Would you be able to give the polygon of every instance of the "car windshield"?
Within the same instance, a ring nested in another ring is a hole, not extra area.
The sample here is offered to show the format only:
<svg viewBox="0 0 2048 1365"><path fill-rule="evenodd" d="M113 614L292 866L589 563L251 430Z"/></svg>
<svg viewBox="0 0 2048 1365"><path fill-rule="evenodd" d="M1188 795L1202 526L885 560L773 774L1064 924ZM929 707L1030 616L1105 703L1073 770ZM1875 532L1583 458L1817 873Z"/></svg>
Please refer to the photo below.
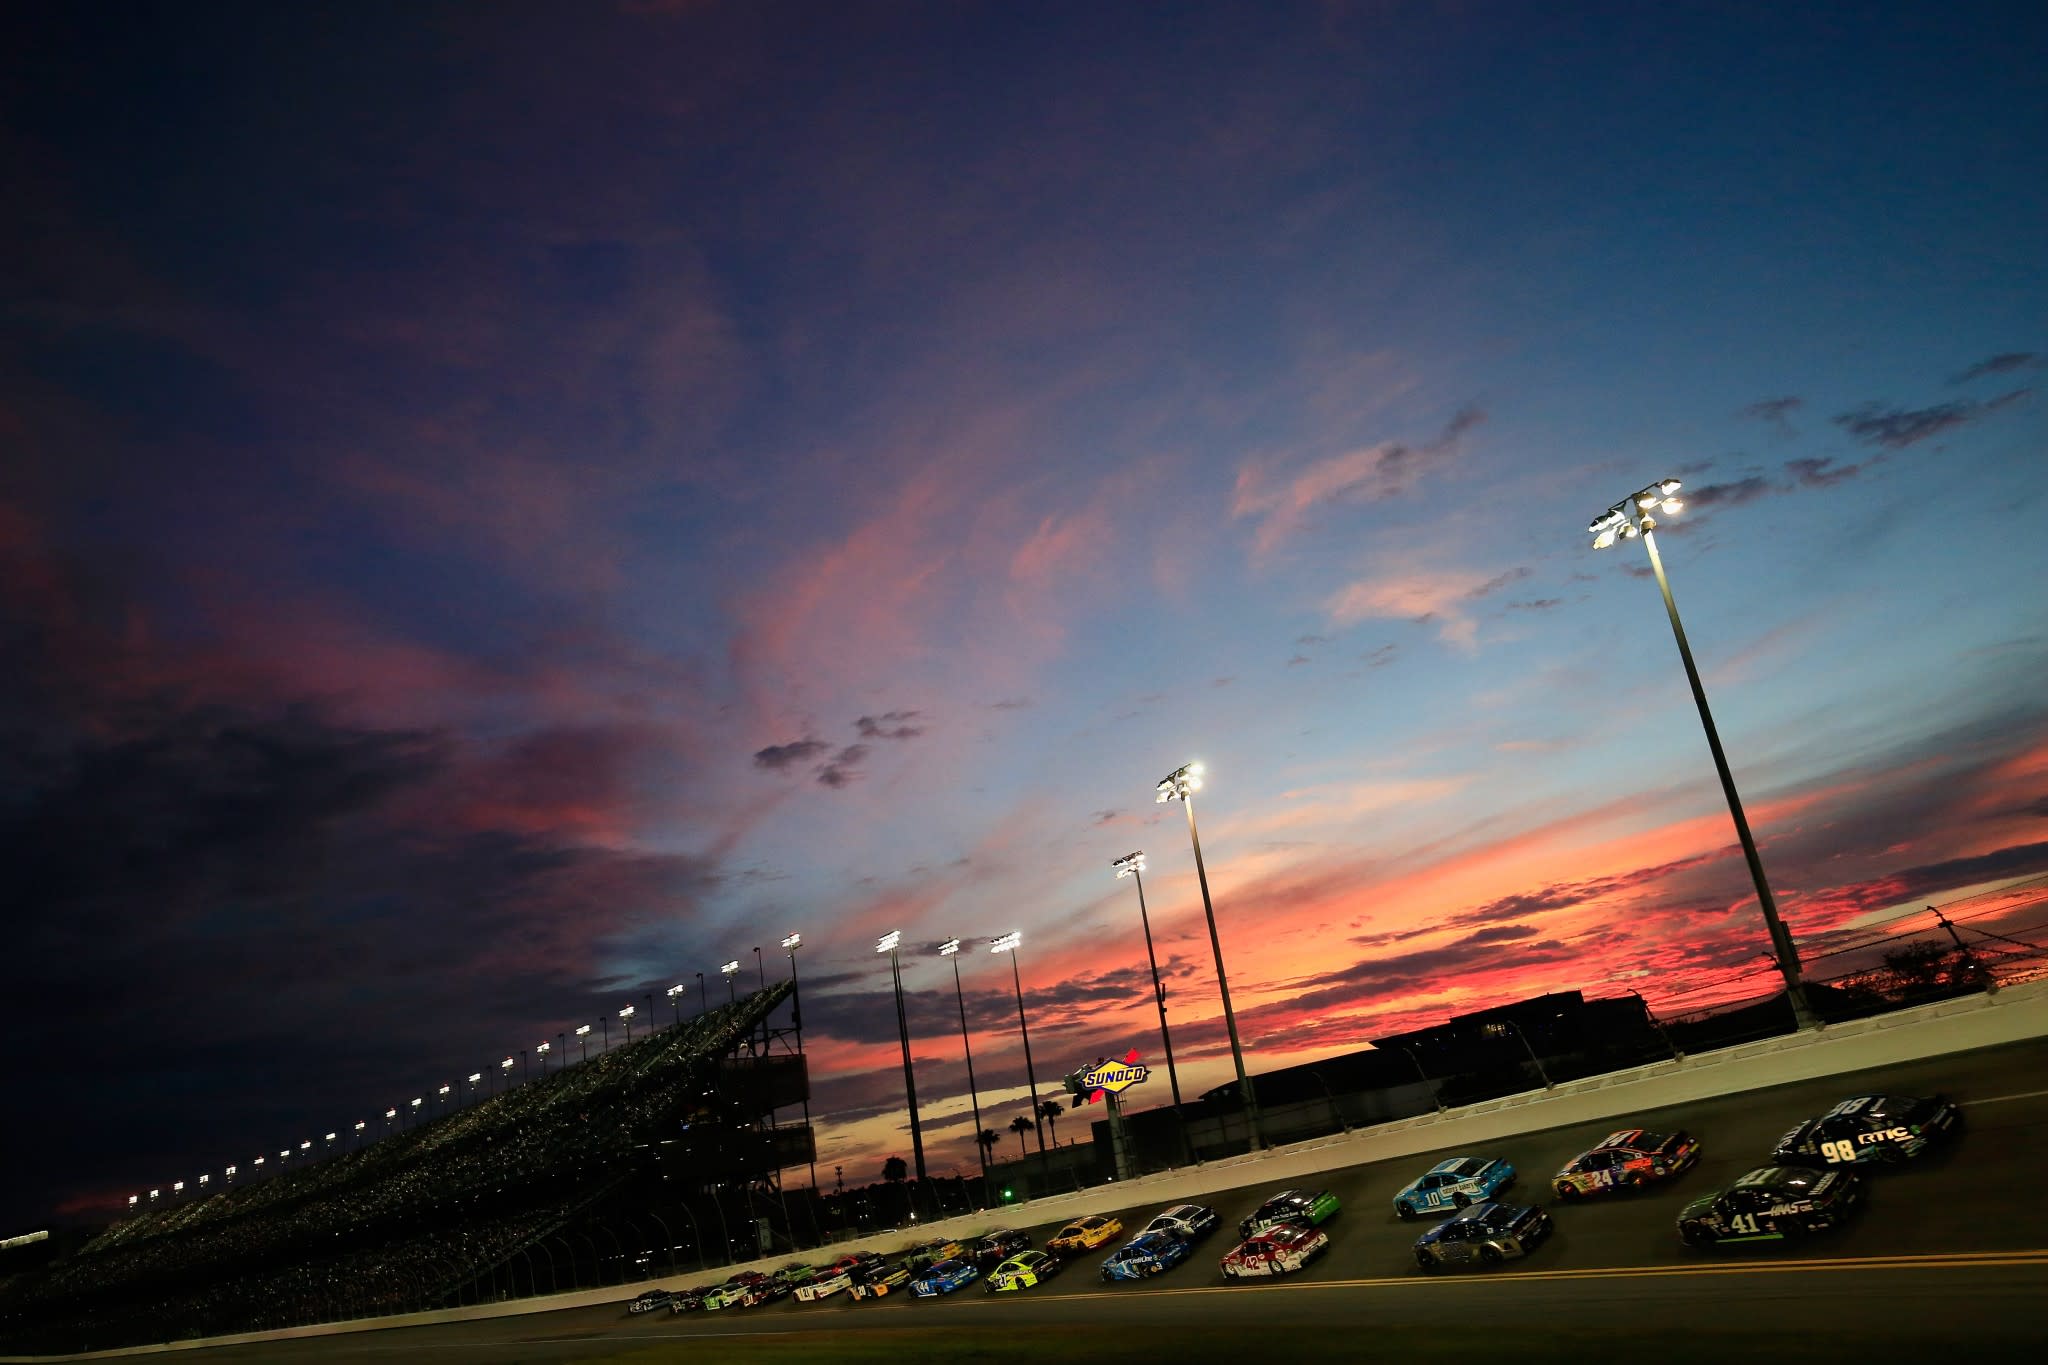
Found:
<svg viewBox="0 0 2048 1365"><path fill-rule="evenodd" d="M1486 1168L1489 1162L1484 1159L1474 1158L1467 1158L1458 1162L1450 1168L1450 1173L1459 1177L1469 1177L1477 1174Z"/></svg>
<svg viewBox="0 0 2048 1365"><path fill-rule="evenodd" d="M1474 1221L1491 1228L1504 1227L1513 1221L1519 1210L1505 1205L1494 1204L1487 1207L1483 1215Z"/></svg>

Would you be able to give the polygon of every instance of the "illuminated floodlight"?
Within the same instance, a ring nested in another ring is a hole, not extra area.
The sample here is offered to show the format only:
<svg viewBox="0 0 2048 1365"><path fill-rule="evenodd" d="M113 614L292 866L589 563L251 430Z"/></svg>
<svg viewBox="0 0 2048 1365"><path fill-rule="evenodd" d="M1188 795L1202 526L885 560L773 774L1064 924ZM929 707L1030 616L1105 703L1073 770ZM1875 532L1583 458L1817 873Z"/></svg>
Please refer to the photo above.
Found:
<svg viewBox="0 0 2048 1365"><path fill-rule="evenodd" d="M544 1040L536 1045L535 1050L537 1054L544 1054L551 1051L551 1042Z"/></svg>
<svg viewBox="0 0 2048 1365"><path fill-rule="evenodd" d="M1176 770L1158 783L1156 789L1156 802L1163 803L1177 799L1186 800L1192 792L1201 789L1203 782L1204 765L1195 761Z"/></svg>
<svg viewBox="0 0 2048 1365"><path fill-rule="evenodd" d="M1146 868L1143 851L1136 851L1113 860L1112 865L1118 879L1142 873Z"/></svg>
<svg viewBox="0 0 2048 1365"><path fill-rule="evenodd" d="M576 1028L575 1034L580 1037L586 1036L591 1032L592 1026L586 1023Z"/></svg>
<svg viewBox="0 0 2048 1365"><path fill-rule="evenodd" d="M360 1132L364 1130L367 1124L361 1120L354 1124L354 1131Z"/></svg>
<svg viewBox="0 0 2048 1365"><path fill-rule="evenodd" d="M172 1188L174 1192L182 1192L185 1187L185 1182L181 1180L175 1181Z"/></svg>
<svg viewBox="0 0 2048 1365"><path fill-rule="evenodd" d="M410 1102L411 1107L415 1109L419 1108L423 1102L423 1097L414 1097ZM308 1142L305 1146L311 1146Z"/></svg>
<svg viewBox="0 0 2048 1365"><path fill-rule="evenodd" d="M140 1196L138 1195L131 1195L129 1198L128 1203L130 1207L134 1207L139 1202Z"/></svg>
<svg viewBox="0 0 2048 1365"><path fill-rule="evenodd" d="M719 970L724 974L729 977L737 974L740 969L740 964L739 960L735 959L727 962L722 965Z"/></svg>
<svg viewBox="0 0 2048 1365"><path fill-rule="evenodd" d="M314 1144L312 1140L303 1140L300 1146L300 1150L305 1151L310 1151ZM416 1105L420 1102L417 1099L412 1102Z"/></svg>
<svg viewBox="0 0 2048 1365"><path fill-rule="evenodd" d="M780 940L780 946L787 950L793 950L801 947L803 942L801 934L797 932L792 932Z"/></svg>
<svg viewBox="0 0 2048 1365"><path fill-rule="evenodd" d="M388 1119L395 1118L398 1112L395 1106L386 1110L384 1116Z"/></svg>
<svg viewBox="0 0 2048 1365"><path fill-rule="evenodd" d="M324 1141L331 1143L337 1139L337 1133L331 1131L325 1134Z"/></svg>
<svg viewBox="0 0 2048 1365"><path fill-rule="evenodd" d="M943 957L949 957L958 953L961 948L961 941L956 937L946 941L939 946L938 953Z"/></svg>
<svg viewBox="0 0 2048 1365"><path fill-rule="evenodd" d="M1681 481L1674 479L1664 479L1657 486L1659 492L1667 496L1677 493L1682 487Z"/></svg>
<svg viewBox="0 0 2048 1365"><path fill-rule="evenodd" d="M685 988L683 984L676 984L667 989L666 995L672 998L677 996L683 992Z"/></svg>
<svg viewBox="0 0 2048 1365"><path fill-rule="evenodd" d="M471 1073L468 1079L469 1083L474 1084L479 1083L483 1078L483 1073L479 1072Z"/></svg>
<svg viewBox="0 0 2048 1365"><path fill-rule="evenodd" d="M260 1166L266 1163L266 1158L260 1155L255 1158L252 1164Z"/></svg>
<svg viewBox="0 0 2048 1365"><path fill-rule="evenodd" d="M635 1016L636 1011L636 1007L631 1004L619 1010L619 1017L628 1019Z"/></svg>
<svg viewBox="0 0 2048 1365"><path fill-rule="evenodd" d="M1021 943L1021 931L1012 931L991 941L989 950L994 953L1014 952Z"/></svg>
<svg viewBox="0 0 2048 1365"><path fill-rule="evenodd" d="M198 1178L198 1184L205 1185L209 1183L210 1179L210 1173L203 1173Z"/></svg>
<svg viewBox="0 0 2048 1365"><path fill-rule="evenodd" d="M897 930L892 930L878 939L876 953L893 952L900 946L901 932Z"/></svg>
<svg viewBox="0 0 2048 1365"><path fill-rule="evenodd" d="M289 1159L292 1151L288 1148L280 1150L278 1155L281 1160Z"/></svg>
<svg viewBox="0 0 2048 1365"><path fill-rule="evenodd" d="M234 1165L230 1165L225 1168L224 1175L230 1179L238 1172L238 1166Z"/></svg>
<svg viewBox="0 0 2048 1365"><path fill-rule="evenodd" d="M511 1069L515 1064L515 1058L508 1056L501 1061L500 1065L501 1069Z"/></svg>
<svg viewBox="0 0 2048 1365"><path fill-rule="evenodd" d="M152 1199L156 1199L160 1197L162 1192L160 1188L154 1188L149 1193L149 1197Z"/></svg>

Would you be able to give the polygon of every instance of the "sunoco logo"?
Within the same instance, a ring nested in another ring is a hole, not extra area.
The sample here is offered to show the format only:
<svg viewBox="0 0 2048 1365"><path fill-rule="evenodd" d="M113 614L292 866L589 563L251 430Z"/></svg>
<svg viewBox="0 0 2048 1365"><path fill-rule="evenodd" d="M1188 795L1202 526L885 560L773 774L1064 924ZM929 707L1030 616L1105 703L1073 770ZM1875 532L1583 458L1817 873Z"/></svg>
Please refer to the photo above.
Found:
<svg viewBox="0 0 2048 1365"><path fill-rule="evenodd" d="M1150 1069L1139 1062L1139 1053L1134 1049L1120 1062L1101 1062L1081 1073L1079 1080L1081 1088L1089 1090L1089 1103L1097 1102L1103 1094L1118 1094L1132 1086L1143 1082L1150 1076Z"/></svg>

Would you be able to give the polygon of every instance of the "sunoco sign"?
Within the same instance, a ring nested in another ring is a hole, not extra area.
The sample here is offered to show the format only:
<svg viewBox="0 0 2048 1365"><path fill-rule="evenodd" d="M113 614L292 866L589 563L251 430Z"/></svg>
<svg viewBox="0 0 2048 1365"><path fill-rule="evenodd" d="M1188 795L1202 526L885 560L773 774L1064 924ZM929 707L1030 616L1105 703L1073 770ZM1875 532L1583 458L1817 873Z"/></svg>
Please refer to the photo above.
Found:
<svg viewBox="0 0 2048 1365"><path fill-rule="evenodd" d="M1097 1102L1106 1094L1119 1094L1130 1087L1144 1082L1150 1076L1150 1069L1139 1061L1139 1053L1134 1049L1120 1062L1103 1061L1078 1073L1076 1078L1077 1088L1088 1092L1089 1103Z"/></svg>

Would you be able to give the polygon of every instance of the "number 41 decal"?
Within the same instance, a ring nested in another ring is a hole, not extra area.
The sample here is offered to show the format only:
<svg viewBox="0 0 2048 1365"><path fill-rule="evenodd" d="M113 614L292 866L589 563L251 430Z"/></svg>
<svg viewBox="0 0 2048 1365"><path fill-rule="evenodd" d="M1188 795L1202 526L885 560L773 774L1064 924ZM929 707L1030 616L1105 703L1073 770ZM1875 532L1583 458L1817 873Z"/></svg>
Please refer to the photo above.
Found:
<svg viewBox="0 0 2048 1365"><path fill-rule="evenodd" d="M1736 1214L1731 1220L1731 1227L1734 1232L1740 1234L1759 1234L1760 1230L1756 1215L1752 1213Z"/></svg>

